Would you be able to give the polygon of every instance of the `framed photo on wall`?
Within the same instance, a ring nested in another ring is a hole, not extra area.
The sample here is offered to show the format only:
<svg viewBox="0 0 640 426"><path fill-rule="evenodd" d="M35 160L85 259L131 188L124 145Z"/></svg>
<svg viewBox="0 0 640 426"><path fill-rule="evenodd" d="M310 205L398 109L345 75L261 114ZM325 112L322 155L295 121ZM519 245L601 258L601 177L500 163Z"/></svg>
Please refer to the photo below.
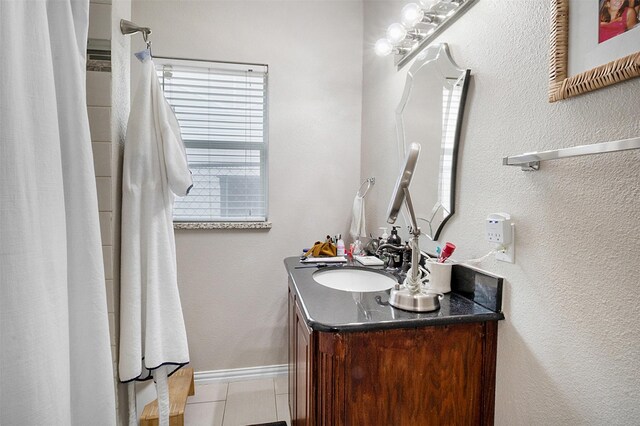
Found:
<svg viewBox="0 0 640 426"><path fill-rule="evenodd" d="M640 0L552 0L552 24L550 50L550 72L549 101L553 102L588 92L636 77L640 76Z"/></svg>

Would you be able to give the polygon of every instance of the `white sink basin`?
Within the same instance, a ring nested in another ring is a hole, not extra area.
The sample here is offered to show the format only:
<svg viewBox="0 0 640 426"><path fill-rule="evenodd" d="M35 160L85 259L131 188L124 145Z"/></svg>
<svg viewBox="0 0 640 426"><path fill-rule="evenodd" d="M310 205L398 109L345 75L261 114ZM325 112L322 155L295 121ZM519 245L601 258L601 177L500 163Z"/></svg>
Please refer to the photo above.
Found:
<svg viewBox="0 0 640 426"><path fill-rule="evenodd" d="M344 291L355 292L370 292L383 291L391 288L397 283L396 279L379 271L367 269L351 268L343 267L343 268L320 270L313 274L313 278L317 283L330 288Z"/></svg>

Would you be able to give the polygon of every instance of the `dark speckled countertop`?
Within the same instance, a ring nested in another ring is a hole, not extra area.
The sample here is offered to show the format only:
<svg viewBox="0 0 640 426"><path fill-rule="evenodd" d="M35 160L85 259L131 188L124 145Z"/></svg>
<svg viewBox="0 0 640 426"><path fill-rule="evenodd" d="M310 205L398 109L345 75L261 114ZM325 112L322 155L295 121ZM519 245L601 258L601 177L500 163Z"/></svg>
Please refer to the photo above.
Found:
<svg viewBox="0 0 640 426"><path fill-rule="evenodd" d="M295 295L307 323L311 329L318 331L356 331L443 325L470 322L496 321L504 319L501 309L501 299L502 279L481 271L464 267L454 267L452 278L452 292L445 295L440 302L441 308L436 311L424 313L407 312L388 305L389 290L377 292L350 292L332 289L316 283L311 275L319 269L313 268L295 268L302 265L297 257L288 257L284 261L291 283L291 290Z"/></svg>

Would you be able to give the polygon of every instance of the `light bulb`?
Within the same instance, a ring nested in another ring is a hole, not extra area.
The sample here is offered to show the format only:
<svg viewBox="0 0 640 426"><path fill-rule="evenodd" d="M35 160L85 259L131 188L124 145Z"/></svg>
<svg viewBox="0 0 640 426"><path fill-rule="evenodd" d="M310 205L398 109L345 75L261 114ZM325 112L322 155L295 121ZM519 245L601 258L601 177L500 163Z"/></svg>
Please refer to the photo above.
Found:
<svg viewBox="0 0 640 426"><path fill-rule="evenodd" d="M393 50L393 46L390 41L385 38L381 39L379 39L375 44L374 50L375 50L376 55L381 56L386 56L390 54Z"/></svg>
<svg viewBox="0 0 640 426"><path fill-rule="evenodd" d="M387 40L394 45L396 45L403 41L406 38L407 32L406 28L402 25L398 23L394 23L389 26L386 33Z"/></svg>
<svg viewBox="0 0 640 426"><path fill-rule="evenodd" d="M432 8L437 2L437 0L419 0L424 9L428 10Z"/></svg>
<svg viewBox="0 0 640 426"><path fill-rule="evenodd" d="M421 22L424 16L424 12L422 8L418 4L414 3L410 3L402 8L401 13L401 18L402 22L405 26L410 28Z"/></svg>

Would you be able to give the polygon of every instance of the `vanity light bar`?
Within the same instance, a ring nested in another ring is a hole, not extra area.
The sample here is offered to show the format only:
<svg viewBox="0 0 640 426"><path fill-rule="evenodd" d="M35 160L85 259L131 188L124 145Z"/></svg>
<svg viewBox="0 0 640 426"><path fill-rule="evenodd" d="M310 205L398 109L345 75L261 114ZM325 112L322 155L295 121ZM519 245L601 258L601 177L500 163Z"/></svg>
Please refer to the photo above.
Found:
<svg viewBox="0 0 640 426"><path fill-rule="evenodd" d="M375 47L376 55L385 56L394 53L394 62L398 70L412 59L425 47L454 22L478 0L420 0L420 5L413 3L407 4L402 10L402 24L390 24L385 37L377 41Z"/></svg>

